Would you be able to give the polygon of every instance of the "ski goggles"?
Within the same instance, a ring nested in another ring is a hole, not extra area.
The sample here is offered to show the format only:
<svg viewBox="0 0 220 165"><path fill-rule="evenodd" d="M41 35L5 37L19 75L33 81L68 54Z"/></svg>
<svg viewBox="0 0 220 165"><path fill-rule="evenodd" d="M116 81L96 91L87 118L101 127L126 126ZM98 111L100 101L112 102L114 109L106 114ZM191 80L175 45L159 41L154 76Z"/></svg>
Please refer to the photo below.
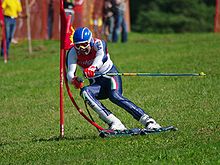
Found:
<svg viewBox="0 0 220 165"><path fill-rule="evenodd" d="M89 43L87 42L83 42L85 43L79 43L74 45L74 46L77 50L84 49L88 48L89 47Z"/></svg>

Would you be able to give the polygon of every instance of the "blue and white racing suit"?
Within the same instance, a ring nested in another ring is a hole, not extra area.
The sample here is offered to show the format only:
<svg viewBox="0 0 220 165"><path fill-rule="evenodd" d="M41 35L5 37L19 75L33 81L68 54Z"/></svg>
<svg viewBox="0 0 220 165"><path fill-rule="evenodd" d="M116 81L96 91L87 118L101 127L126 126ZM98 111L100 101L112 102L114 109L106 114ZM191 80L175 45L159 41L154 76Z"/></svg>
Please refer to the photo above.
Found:
<svg viewBox="0 0 220 165"><path fill-rule="evenodd" d="M105 99L109 99L110 101L124 109L132 115L135 119L139 121L142 116L147 114L142 109L126 98L122 94L122 80L120 76L98 76L89 79L90 85L85 86L81 89L80 93L82 97L91 108L99 114L99 117L105 121L105 118L112 113L112 112L105 107L99 100ZM97 67L97 72L104 74L107 73L114 73L118 72L118 71L111 60L108 52L106 42L98 39L94 39L94 43L89 54L87 55L80 55L74 47L69 50L67 59L68 71L67 76L69 83L75 75L76 69L77 64L82 70L92 65Z"/></svg>

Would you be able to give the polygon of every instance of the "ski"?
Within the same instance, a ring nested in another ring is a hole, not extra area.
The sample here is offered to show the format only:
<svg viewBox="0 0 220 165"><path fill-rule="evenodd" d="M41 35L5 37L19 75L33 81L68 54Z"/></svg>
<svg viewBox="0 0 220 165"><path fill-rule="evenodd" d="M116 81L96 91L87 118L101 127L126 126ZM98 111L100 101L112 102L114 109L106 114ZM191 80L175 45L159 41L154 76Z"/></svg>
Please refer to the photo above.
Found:
<svg viewBox="0 0 220 165"><path fill-rule="evenodd" d="M100 131L99 136L103 138L110 137L118 137L127 136L144 135L148 135L148 134L164 132L169 131L175 131L179 130L175 127L173 126L170 126L166 127L162 127L158 129L153 130L151 129L144 129L146 128L142 129L138 128L129 129L121 131L119 130L104 130Z"/></svg>
<svg viewBox="0 0 220 165"><path fill-rule="evenodd" d="M140 135L144 135L152 133L157 133L169 131L177 131L178 129L176 127L172 126L168 126L166 127L162 127L158 129L153 130L149 129L145 129L147 128L141 130L140 133Z"/></svg>

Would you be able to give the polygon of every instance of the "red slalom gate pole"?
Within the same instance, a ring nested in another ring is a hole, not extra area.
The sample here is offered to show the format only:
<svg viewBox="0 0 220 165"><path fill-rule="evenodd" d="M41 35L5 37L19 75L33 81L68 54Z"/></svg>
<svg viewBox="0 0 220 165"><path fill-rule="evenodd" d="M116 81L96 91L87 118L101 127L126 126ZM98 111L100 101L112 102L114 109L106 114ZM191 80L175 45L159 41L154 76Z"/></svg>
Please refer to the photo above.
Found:
<svg viewBox="0 0 220 165"><path fill-rule="evenodd" d="M61 21L60 44L60 137L63 138L64 136L64 93L63 95L64 91L63 88L64 84L65 64L65 59L66 51L64 47L65 33L66 35L69 31L70 26L71 22L71 16L66 17L63 6L63 0L60 0L60 15Z"/></svg>
<svg viewBox="0 0 220 165"><path fill-rule="evenodd" d="M63 18L64 20L64 15L63 0L60 0L60 15L61 23L60 27L61 25L60 40L60 137L63 138L64 136L64 106L63 102L64 98L63 93L64 75L63 76L64 60L65 53L63 41L64 36L63 31L64 33L64 27L62 25L64 21Z"/></svg>
<svg viewBox="0 0 220 165"><path fill-rule="evenodd" d="M79 107L75 101L69 87L67 78L66 77L66 72L65 61L66 51L64 48L63 63L64 61L63 65L63 69L64 81L66 86L67 92L69 96L70 99L77 110L84 118L85 119L91 124L97 128L99 130L104 130L104 128L103 128L97 124L97 123L90 119L84 114L83 110L79 108ZM68 34L71 26L71 17L70 15L66 17L65 18L65 34Z"/></svg>
<svg viewBox="0 0 220 165"><path fill-rule="evenodd" d="M78 106L75 101L71 93L69 88L68 83L65 76L66 76L65 61L66 52L64 44L65 36L69 31L71 24L71 16L66 17L65 14L63 6L63 0L60 0L60 14L61 22L60 45L60 137L63 138L64 136L64 98L63 91L64 81L67 89L67 92L73 104L81 115L91 124L97 128L99 130L104 130L104 128L103 128L93 121L88 118Z"/></svg>
<svg viewBox="0 0 220 165"><path fill-rule="evenodd" d="M64 111L63 96L63 85L64 81L63 70L63 59L64 51L62 48L60 51L60 137L64 137Z"/></svg>

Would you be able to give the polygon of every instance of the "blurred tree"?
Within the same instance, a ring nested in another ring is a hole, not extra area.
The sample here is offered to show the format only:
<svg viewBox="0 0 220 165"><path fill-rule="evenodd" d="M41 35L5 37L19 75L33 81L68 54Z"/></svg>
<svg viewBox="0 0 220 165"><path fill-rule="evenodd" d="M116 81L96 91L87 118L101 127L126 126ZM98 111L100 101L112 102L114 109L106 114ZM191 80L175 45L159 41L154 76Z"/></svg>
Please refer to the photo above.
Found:
<svg viewBox="0 0 220 165"><path fill-rule="evenodd" d="M142 32L154 32L158 33L177 32L200 32L213 31L214 27L215 4L215 0L156 0L138 0L140 1L131 0L131 26L133 31Z"/></svg>

